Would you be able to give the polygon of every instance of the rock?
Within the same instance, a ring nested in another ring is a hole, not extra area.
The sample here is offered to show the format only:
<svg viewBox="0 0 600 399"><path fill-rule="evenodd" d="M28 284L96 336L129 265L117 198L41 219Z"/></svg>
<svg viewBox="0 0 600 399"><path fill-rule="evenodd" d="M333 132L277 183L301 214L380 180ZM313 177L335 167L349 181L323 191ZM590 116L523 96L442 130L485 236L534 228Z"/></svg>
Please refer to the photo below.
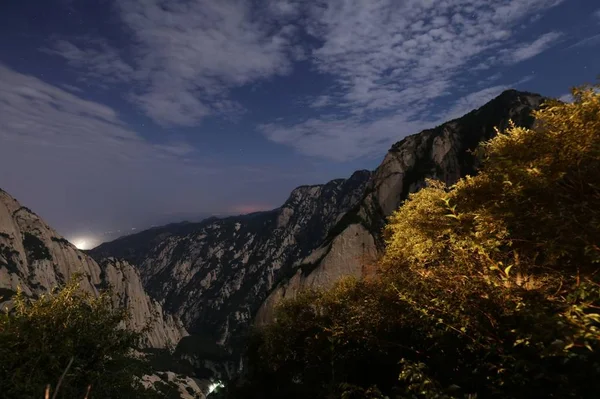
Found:
<svg viewBox="0 0 600 399"><path fill-rule="evenodd" d="M181 399L206 399L205 393L207 393L209 389L210 381L204 381L170 372L158 372L155 374L142 376L142 384L147 388L152 388L156 389L158 383L163 383L169 385L177 390Z"/></svg>
<svg viewBox="0 0 600 399"><path fill-rule="evenodd" d="M73 274L82 273L81 289L97 295L101 288L111 288L113 292L113 300L116 306L126 306L132 315L129 325L132 329L141 330L151 318L153 328L146 337L147 346L157 348L174 347L181 338L188 334L179 319L165 313L160 304L146 294L137 270L130 264L112 259L106 259L100 265L89 256L76 248L48 225L32 211L22 206L13 198L5 192L0 190L0 296L4 297L0 302L8 300L20 287L26 295L34 297L47 292L68 281Z"/></svg>
<svg viewBox="0 0 600 399"><path fill-rule="evenodd" d="M299 269L310 264L310 273L296 273L290 280L280 282L262 305L256 316L256 322L262 324L272 320L274 307L282 298L295 297L299 291L309 288L328 288L341 276L365 276L364 269L382 254L383 244L381 233L387 217L400 206L410 193L424 187L426 178L436 178L451 185L461 177L476 172L476 161L471 152L480 143L491 138L495 133L494 127L505 129L511 118L518 126L531 126L533 119L530 115L531 110L539 106L544 99L539 95L509 90L482 107L460 118L404 139L393 146L375 172L366 190L366 194L357 207L347 214L340 224L345 227L340 235L333 239L333 244L328 244L315 251L321 260L315 261L309 257L300 264ZM357 231L360 237L349 245L339 245L339 240L348 236L348 231ZM357 256L358 248L365 255L361 258ZM340 230L337 225L334 229Z"/></svg>
<svg viewBox="0 0 600 399"><path fill-rule="evenodd" d="M348 179L338 179L322 185L296 187L282 207L271 211L220 219L212 218L199 223L184 223L151 230L103 244L89 253L99 261L107 257L123 258L138 266L145 287L153 297L159 299L166 310L180 316L189 332L211 335L215 342L228 347L232 344L231 340L244 331L252 321L255 313L273 287L295 273L297 261L306 257L321 245L339 219L360 201L371 175L369 171L358 171Z"/></svg>

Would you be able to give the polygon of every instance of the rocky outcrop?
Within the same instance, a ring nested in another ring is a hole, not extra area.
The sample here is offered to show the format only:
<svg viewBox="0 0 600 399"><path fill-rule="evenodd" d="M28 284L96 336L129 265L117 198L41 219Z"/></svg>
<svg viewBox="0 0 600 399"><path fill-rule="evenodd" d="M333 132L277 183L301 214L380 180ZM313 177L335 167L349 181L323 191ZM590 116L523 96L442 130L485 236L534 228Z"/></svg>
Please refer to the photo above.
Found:
<svg viewBox="0 0 600 399"><path fill-rule="evenodd" d="M0 190L0 302L9 299L20 287L26 295L34 297L47 292L69 280L74 273L81 273L83 277L80 283L83 290L96 294L102 289L111 288L115 306L125 306L131 313L129 327L140 331L150 320L153 327L146 337L147 346L157 348L174 347L187 333L180 321L164 312L160 304L146 294L137 270L128 263L107 258L99 264L86 254L78 250L29 209L20 205L17 201L5 192Z"/></svg>
<svg viewBox="0 0 600 399"><path fill-rule="evenodd" d="M482 107L462 117L439 126L408 137L393 145L381 164L373 174L362 199L332 230L341 232L336 237L332 237L311 255L297 264L297 272L289 280L281 281L261 306L256 317L258 324L272 320L274 307L281 299L295 297L299 291L309 288L328 288L343 275L363 276L369 272L369 267L380 254L383 248L382 230L387 217L412 193L423 187L427 178L439 179L450 185L465 175L475 173L477 164L475 156L470 152L480 143L496 135L495 127L502 130L508 126L510 119L518 126L530 126L534 123L530 112L541 105L543 99L540 95L509 90ZM311 272L300 272L307 269Z"/></svg>
<svg viewBox="0 0 600 399"><path fill-rule="evenodd" d="M147 231L102 245L90 252L97 260L109 256L122 257L139 266L145 287L154 298L160 299L165 309L181 317L189 331L212 337L215 343L235 345L235 337L251 323L254 315L273 287L281 281L286 281L297 272L295 262L310 255L321 245L344 214L356 206L363 197L371 174L367 171L359 171L348 179L337 179L323 185L297 187L283 206L271 211L221 219L209 219L199 223L185 223Z"/></svg>
<svg viewBox="0 0 600 399"><path fill-rule="evenodd" d="M295 265L295 274L289 279L281 282L260 307L255 318L258 324L266 323L273 319L273 312L277 303L284 298L293 298L300 292L308 288L319 288L330 287L341 278L347 276L362 277L368 274L373 269L368 266L374 264L378 255L373 237L361 224L351 224L333 239L331 243L326 246L314 251L311 255Z"/></svg>

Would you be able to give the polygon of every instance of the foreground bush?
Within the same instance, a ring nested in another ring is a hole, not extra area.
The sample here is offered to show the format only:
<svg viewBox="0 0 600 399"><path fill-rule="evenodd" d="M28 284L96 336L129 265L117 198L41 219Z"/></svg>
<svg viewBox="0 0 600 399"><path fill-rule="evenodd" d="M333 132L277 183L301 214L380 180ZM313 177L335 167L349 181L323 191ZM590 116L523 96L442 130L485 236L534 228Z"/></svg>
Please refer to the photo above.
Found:
<svg viewBox="0 0 600 399"><path fill-rule="evenodd" d="M254 333L247 351L248 373L230 389L230 397L365 398L474 398L597 397L600 387L600 277L597 272L600 252L600 97L593 87L573 90L574 104L550 101L534 114L537 124L531 129L512 127L478 148L483 167L478 176L462 179L452 188L431 180L426 188L412 195L390 219L385 231L386 247L378 281L345 280L327 292L309 292L279 306L275 323Z"/></svg>
<svg viewBox="0 0 600 399"><path fill-rule="evenodd" d="M66 286L32 301L19 292L13 299L14 308L0 315L0 396L5 399L18 398L43 398L47 385L50 385L51 398L57 392L57 398L93 398L129 398L154 397L154 393L144 390L136 376L142 375L144 369L142 363L131 356L141 338L141 333L129 331L123 328L128 316L125 310L112 308L110 297L106 294L95 297L79 290L78 283L74 280Z"/></svg>

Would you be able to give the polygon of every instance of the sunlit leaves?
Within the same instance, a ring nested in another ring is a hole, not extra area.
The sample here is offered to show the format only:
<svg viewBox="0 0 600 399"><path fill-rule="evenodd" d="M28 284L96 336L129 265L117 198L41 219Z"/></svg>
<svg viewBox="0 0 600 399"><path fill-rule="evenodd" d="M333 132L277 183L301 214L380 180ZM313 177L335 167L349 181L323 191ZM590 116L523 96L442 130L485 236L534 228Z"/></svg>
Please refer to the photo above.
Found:
<svg viewBox="0 0 600 399"><path fill-rule="evenodd" d="M344 280L329 291L305 294L280 306L277 322L264 329L258 351L266 373L280 387L293 380L293 392L305 389L305 397L322 398L368 396L367 392L391 398L467 398L596 397L600 384L600 275L597 270L600 254L600 97L592 87L573 90L574 103L566 104L550 101L535 114L536 123L531 130L512 125L477 150L483 166L478 175L461 179L452 188L435 181L427 181L427 187L409 197L390 218L384 232L386 251L377 281Z"/></svg>

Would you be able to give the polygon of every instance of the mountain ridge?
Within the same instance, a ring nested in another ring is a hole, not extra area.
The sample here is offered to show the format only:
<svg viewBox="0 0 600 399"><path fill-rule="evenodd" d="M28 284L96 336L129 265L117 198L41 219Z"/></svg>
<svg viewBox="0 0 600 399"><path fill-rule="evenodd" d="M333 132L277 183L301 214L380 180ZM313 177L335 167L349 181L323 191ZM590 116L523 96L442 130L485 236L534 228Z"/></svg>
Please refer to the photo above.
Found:
<svg viewBox="0 0 600 399"><path fill-rule="evenodd" d="M82 274L80 285L82 289L96 295L102 289L110 287L114 306L128 308L131 318L128 327L139 331L151 320L152 328L145 337L147 347L157 348L173 348L187 332L178 319L164 312L159 303L148 296L144 289L137 269L126 262L112 258L107 258L98 263L86 254L76 248L42 220L37 214L21 204L4 190L0 190L0 296L0 302L8 303L17 290L21 289L26 296L34 297L49 292L54 288L65 283L77 272Z"/></svg>
<svg viewBox="0 0 600 399"><path fill-rule="evenodd" d="M366 187L364 196L354 208L345 214L339 225L332 228L336 232L311 256L299 262L296 274L288 281L278 285L269 295L255 316L255 321L260 324L272 320L276 303L285 298L293 297L304 288L328 288L343 275L364 276L370 273L383 248L382 230L386 219L407 197L409 193L416 191L424 186L426 178L434 178L452 184L465 175L476 173L477 161L472 151L479 143L493 137L496 126L501 130L507 127L510 119L520 126L532 126L531 110L540 106L544 98L534 93L507 90L483 106L464 115L437 126L406 137L393 145L384 158L381 164L373 173L373 177Z"/></svg>
<svg viewBox="0 0 600 399"><path fill-rule="evenodd" d="M370 172L363 170L355 173L347 179L335 179L327 183L315 185L305 185L295 188L281 207L268 211L247 215L215 219L191 225L179 226L177 231L172 231L163 238L163 230L145 231L114 242L104 244L88 252L98 260L108 255L122 257L139 266L144 283L168 309L177 311L178 307L171 302L176 300L188 302L184 305L195 312L207 314L206 308L215 307L220 309L222 319L228 319L227 313L231 311L231 321L219 323L213 316L209 315L194 327L194 321L187 319L192 331L217 336L223 343L229 339L227 330L236 330L238 322L242 320L249 321L272 284L282 279L293 260L307 256L316 244L309 242L308 237L317 235L317 241L325 237L328 227L336 222L343 212L351 208L362 194L364 186L370 177ZM200 290L206 298L210 298L209 291L217 297L234 295L241 289L246 291L245 297L258 299L239 308L235 305L249 300L233 298L228 301L205 301L197 303L187 298ZM145 233L152 238L145 242L142 251L131 250L131 243ZM264 290L251 285L243 288L247 281L246 273L260 276ZM201 241L211 234L215 240L210 251L206 250L206 244ZM226 270L220 270L219 265L227 259L234 264ZM217 278L217 286L213 286L214 274L221 274L221 281ZM187 257L183 260L180 255L187 252ZM244 265L254 265L250 269Z"/></svg>
<svg viewBox="0 0 600 399"><path fill-rule="evenodd" d="M436 178L451 184L464 175L476 173L477 161L471 151L481 142L495 135L495 128L504 129L512 119L519 126L530 126L534 122L530 112L545 100L539 94L507 90L480 108L430 129L408 136L391 146L379 167L372 171L357 171L347 179L335 179L325 184L300 186L293 190L282 206L247 219L241 216L202 222L179 232L168 232L151 240L129 260L138 266L145 287L169 311L179 316L191 332L206 333L215 337L217 343L235 351L244 332L250 324L267 322L272 319L274 306L282 299L295 296L299 291L309 288L326 288L343 276L351 275L361 277L371 272L383 246L381 231L386 219L409 194L423 187L426 178ZM89 252L95 259L125 253L132 248L125 239L104 244Z"/></svg>

